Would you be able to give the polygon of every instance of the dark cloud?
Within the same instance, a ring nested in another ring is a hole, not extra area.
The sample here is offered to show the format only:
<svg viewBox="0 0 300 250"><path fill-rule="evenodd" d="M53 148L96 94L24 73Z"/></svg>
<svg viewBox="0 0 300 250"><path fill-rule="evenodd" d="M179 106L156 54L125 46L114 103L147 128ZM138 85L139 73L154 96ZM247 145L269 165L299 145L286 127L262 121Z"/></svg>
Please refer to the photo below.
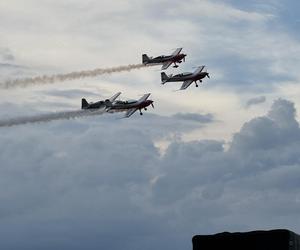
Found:
<svg viewBox="0 0 300 250"><path fill-rule="evenodd" d="M0 48L0 61L3 62L10 62L15 60L13 53L7 48Z"/></svg>
<svg viewBox="0 0 300 250"><path fill-rule="evenodd" d="M260 104L265 102L266 101L266 97L264 96L258 96L260 97L255 97L248 100L246 104L247 109L248 108L254 105Z"/></svg>
<svg viewBox="0 0 300 250"><path fill-rule="evenodd" d="M295 116L295 109L292 102L280 99L275 101L269 113L265 116L253 119L244 125L234 137L229 149L225 150L222 141L207 140L188 142L182 142L178 136L172 141L163 157L154 145L154 141L169 133L182 133L199 127L199 121L184 120L173 117L167 118L146 113L142 118L138 116L131 119L115 119L118 115L112 115L67 121L58 121L41 125L28 125L1 130L0 141L0 187L0 193L1 243L4 248L15 249L37 248L42 249L97 249L101 248L120 249L156 248L179 249L191 247L191 237L196 233L206 233L227 230L246 230L255 228L286 227L299 232L299 196L300 186L298 180L300 161L300 132Z"/></svg>
<svg viewBox="0 0 300 250"><path fill-rule="evenodd" d="M82 90L76 89L70 89L66 90L50 90L42 91L41 93L48 95L57 97L74 98L83 98L87 96L97 96L100 98L105 98L102 94L100 95L95 93L91 91ZM101 91L103 92L107 95L107 91ZM94 100L97 101L99 100Z"/></svg>
<svg viewBox="0 0 300 250"><path fill-rule="evenodd" d="M256 118L247 123L245 123L240 132L234 136L231 149L234 150L243 151L247 152L248 150L253 151L263 149L267 149L276 145L283 145L288 142L298 141L300 137L299 130L299 125L295 118L296 111L294 107L294 104L286 100L278 99L273 103L272 107L267 116L261 117Z"/></svg>
<svg viewBox="0 0 300 250"><path fill-rule="evenodd" d="M171 143L164 158L162 175L158 179L154 188L153 200L156 204L190 211L184 214L186 218L195 216L196 220L203 222L199 230L203 232L219 229L233 228L237 230L262 226L276 226L277 216L283 216L287 219L285 226L294 227L295 212L299 207L297 195L299 188L294 176L298 174L299 162L299 147L300 141L298 124L295 118L295 109L291 102L278 99L273 105L267 116L256 118L245 124L239 133L235 135L229 149L224 151L222 142L212 141L207 141L184 143ZM229 222L226 226L221 223L225 221ZM289 208L285 207L285 202L289 204ZM272 223L268 222L264 217L270 219Z"/></svg>
<svg viewBox="0 0 300 250"><path fill-rule="evenodd" d="M107 115L106 119L75 120L69 123L61 122L19 127L6 131L6 135L2 134L1 139L1 151L0 156L2 164L1 171L5 180L1 185L7 185L6 194L2 193L2 200L5 204L0 212L0 217L6 220L6 236L13 230L23 235L13 244L8 240L2 244L10 248L35 247L49 249L66 249L71 248L80 249L84 246L88 249L96 249L100 246L114 248L124 247L130 249L143 245L144 240L150 240L145 249L152 249L164 244L156 239L158 233L164 234L166 226L159 225L159 217L151 211L147 212L146 197L149 190L150 181L160 156L158 150L153 143L152 135L159 133L161 125L157 123L143 122L141 118L129 120L116 120L114 115ZM15 133L25 135L21 138L17 137L13 138ZM154 116L150 119L158 121L163 118ZM74 245L78 236L81 240ZM161 131L170 130L171 124L166 129ZM28 241L33 237L38 239ZM148 119L146 114L143 118ZM162 122L163 126L168 123ZM52 243L48 244L49 239Z"/></svg>
<svg viewBox="0 0 300 250"><path fill-rule="evenodd" d="M173 116L173 117L178 119L187 120L198 121L202 123L209 123L213 121L213 119L214 119L212 114L207 114L189 113L178 113L174 115Z"/></svg>
<svg viewBox="0 0 300 250"><path fill-rule="evenodd" d="M23 75L29 72L29 68L19 64L16 62L14 54L13 54L9 48L6 48L0 47L0 82L4 81L7 77Z"/></svg>

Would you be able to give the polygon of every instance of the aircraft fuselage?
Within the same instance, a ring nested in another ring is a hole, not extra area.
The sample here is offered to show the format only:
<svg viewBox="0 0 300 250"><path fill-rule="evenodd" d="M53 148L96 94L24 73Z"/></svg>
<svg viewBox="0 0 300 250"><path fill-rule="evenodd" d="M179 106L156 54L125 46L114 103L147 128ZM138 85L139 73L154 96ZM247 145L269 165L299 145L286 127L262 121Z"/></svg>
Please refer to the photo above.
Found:
<svg viewBox="0 0 300 250"><path fill-rule="evenodd" d="M201 72L197 74L192 74L194 73L183 75L184 74L175 75L169 78L167 81L176 82L190 80L197 81L202 79L206 77L207 76L207 72Z"/></svg>
<svg viewBox="0 0 300 250"><path fill-rule="evenodd" d="M147 64L151 64L155 63L159 64L170 61L175 62L181 62L184 58L187 55L183 54L179 54L174 56L173 55L167 56L159 56L154 58L150 58L146 63Z"/></svg>
<svg viewBox="0 0 300 250"><path fill-rule="evenodd" d="M118 101L114 103L111 104L110 109L119 110L125 110L135 108L140 110L147 107L153 103L153 101L151 100L146 100L142 102L134 101L129 102L127 101Z"/></svg>

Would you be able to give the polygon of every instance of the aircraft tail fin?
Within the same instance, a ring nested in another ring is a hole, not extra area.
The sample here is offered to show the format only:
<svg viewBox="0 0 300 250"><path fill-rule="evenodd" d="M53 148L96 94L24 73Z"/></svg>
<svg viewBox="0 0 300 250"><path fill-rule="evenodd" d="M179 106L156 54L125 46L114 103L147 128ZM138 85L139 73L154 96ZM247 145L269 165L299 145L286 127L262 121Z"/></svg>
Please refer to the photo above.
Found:
<svg viewBox="0 0 300 250"><path fill-rule="evenodd" d="M161 80L162 84L165 84L169 79L168 75L164 72L161 72Z"/></svg>
<svg viewBox="0 0 300 250"><path fill-rule="evenodd" d="M149 62L150 58L146 55L148 54L143 54L142 57L142 63L145 64L148 62Z"/></svg>
<svg viewBox="0 0 300 250"><path fill-rule="evenodd" d="M82 109L86 109L89 105L85 98L82 98L82 103L81 107Z"/></svg>

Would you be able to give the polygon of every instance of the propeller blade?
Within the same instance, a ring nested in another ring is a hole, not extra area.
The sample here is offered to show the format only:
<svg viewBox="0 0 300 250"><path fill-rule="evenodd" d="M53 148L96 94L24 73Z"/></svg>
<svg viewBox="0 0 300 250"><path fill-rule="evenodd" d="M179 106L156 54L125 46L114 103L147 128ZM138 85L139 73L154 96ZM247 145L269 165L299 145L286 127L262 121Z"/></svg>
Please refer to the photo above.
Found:
<svg viewBox="0 0 300 250"><path fill-rule="evenodd" d="M207 77L210 78L209 73L207 73Z"/></svg>
<svg viewBox="0 0 300 250"><path fill-rule="evenodd" d="M154 105L155 104L151 103L152 108L154 109Z"/></svg>

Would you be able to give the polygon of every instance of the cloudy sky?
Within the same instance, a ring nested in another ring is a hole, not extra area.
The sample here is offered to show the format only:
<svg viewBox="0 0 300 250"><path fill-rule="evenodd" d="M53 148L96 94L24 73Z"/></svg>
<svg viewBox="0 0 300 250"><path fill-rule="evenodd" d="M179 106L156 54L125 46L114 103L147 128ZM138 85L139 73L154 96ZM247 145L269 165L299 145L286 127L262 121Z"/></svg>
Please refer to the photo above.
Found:
<svg viewBox="0 0 300 250"><path fill-rule="evenodd" d="M226 0L148 1L68 0L62 1L54 0L1 0L0 5L0 82L18 78L141 63L141 54L157 55L171 53L176 47L182 47L187 55L186 62L176 69L170 68L167 73L191 71L198 65L206 65L212 79L205 79L199 89L192 86L185 91L173 91L179 88L179 83L160 84L160 66L96 77L45 85L38 85L25 88L0 89L0 120L80 109L82 96L91 101L106 98L121 90L123 98L133 99L150 92L156 108L148 111L142 117L137 113L129 119L119 119L123 114L109 114L0 128L0 249L7 249L147 249L192 249L191 238L196 234L208 234L226 231L246 231L258 229L286 228L300 233L300 132L298 115L300 108L300 70L299 2L295 0L254 0L248 1Z"/></svg>

